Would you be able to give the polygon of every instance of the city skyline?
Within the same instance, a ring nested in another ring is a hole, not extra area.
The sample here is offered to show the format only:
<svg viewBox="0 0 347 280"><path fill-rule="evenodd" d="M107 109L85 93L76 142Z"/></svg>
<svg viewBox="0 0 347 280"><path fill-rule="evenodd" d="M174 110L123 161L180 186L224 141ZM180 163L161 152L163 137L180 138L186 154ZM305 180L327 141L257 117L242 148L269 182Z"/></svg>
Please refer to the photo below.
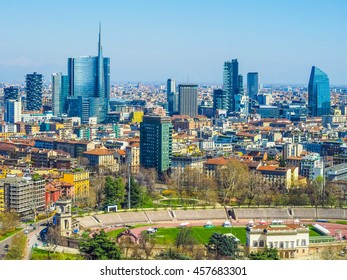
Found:
<svg viewBox="0 0 347 280"><path fill-rule="evenodd" d="M165 82L169 76L180 83L189 82L222 84L222 71L224 62L237 58L240 64L240 73L244 76L249 72L259 72L259 84L307 84L312 65L324 69L328 74L332 85L347 85L347 71L344 66L347 61L342 55L347 44L347 39L343 38L344 14L347 9L347 4L339 0L325 2L309 1L269 1L261 2L248 0L247 5L233 1L221 1L213 4L209 1L164 3L157 1L140 2L108 1L95 1L61 1L61 5L53 8L52 4L40 1L8 3L3 8L3 15L0 22L3 27L3 37L7 39L0 46L0 81L9 82L23 82L25 74L33 72L43 73L46 81L51 80L51 74L57 72L67 73L66 62L68 58L84 55L92 55L96 50L94 42L99 22L103 25L103 37L105 51L112 60L111 73L111 81L123 82L130 81L153 82ZM65 9L64 3L68 4L69 9Z"/></svg>

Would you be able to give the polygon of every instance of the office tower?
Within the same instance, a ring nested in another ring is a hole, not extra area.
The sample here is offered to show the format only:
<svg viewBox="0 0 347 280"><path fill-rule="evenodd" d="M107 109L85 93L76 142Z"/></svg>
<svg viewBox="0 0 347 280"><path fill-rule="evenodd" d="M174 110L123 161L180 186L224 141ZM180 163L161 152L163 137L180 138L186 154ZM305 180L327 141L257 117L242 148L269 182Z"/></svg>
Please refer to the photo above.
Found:
<svg viewBox="0 0 347 280"><path fill-rule="evenodd" d="M5 87L4 90L4 102L6 102L6 100L18 100L19 88L17 87L11 86L9 87Z"/></svg>
<svg viewBox="0 0 347 280"><path fill-rule="evenodd" d="M318 116L329 115L330 113L331 102L330 99L330 92L329 79L326 73L325 73L317 67L313 66L311 72L308 88L308 111L310 116Z"/></svg>
<svg viewBox="0 0 347 280"><path fill-rule="evenodd" d="M179 87L179 114L182 115L188 115L192 117L194 117L199 114L198 113L198 98L197 87L199 86L192 84L180 84Z"/></svg>
<svg viewBox="0 0 347 280"><path fill-rule="evenodd" d="M228 97L225 91L221 89L215 89L213 92L213 114L216 115L216 111L219 110L224 110L228 111L229 106L228 105Z"/></svg>
<svg viewBox="0 0 347 280"><path fill-rule="evenodd" d="M172 115L176 113L178 113L178 95L176 92L176 81L171 79L168 79L167 82L167 93L168 111L170 115Z"/></svg>
<svg viewBox="0 0 347 280"><path fill-rule="evenodd" d="M243 77L242 75L238 75L237 93L234 97L235 107L235 112L239 113L241 115L239 116L247 117L248 115L248 96L244 94L243 81Z"/></svg>
<svg viewBox="0 0 347 280"><path fill-rule="evenodd" d="M149 168L155 168L159 174L169 169L171 165L172 147L172 123L170 117L162 116L149 115L143 117L143 121L140 126L140 163L142 167Z"/></svg>
<svg viewBox="0 0 347 280"><path fill-rule="evenodd" d="M98 56L87 56L75 58L69 58L68 61L69 96L74 100L80 97L83 99L89 99L83 104L89 103L88 113L88 117L97 117L97 122L100 123L105 121L108 110L108 103L110 91L110 58L106 57L103 57L103 53L101 43L101 26L100 24L99 33ZM71 115L71 112L76 112L75 108L70 108L74 105L69 103L68 108L69 116L76 116L76 115ZM77 116L83 118L81 115L77 115ZM84 118L84 123L87 123Z"/></svg>
<svg viewBox="0 0 347 280"><path fill-rule="evenodd" d="M252 100L256 100L256 97L258 93L259 84L258 83L258 73L256 72L249 72L247 75L247 91L248 97Z"/></svg>
<svg viewBox="0 0 347 280"><path fill-rule="evenodd" d="M229 99L229 112L235 112L235 97L238 93L238 75L239 77L238 70L238 63L237 59L233 59L232 62L228 61L224 63L223 82L223 89L226 93Z"/></svg>
<svg viewBox="0 0 347 280"><path fill-rule="evenodd" d="M52 94L53 108L53 112L55 116L59 116L63 114L67 113L67 98L69 94L69 90L68 77L67 75L62 75L62 73L56 73L52 74Z"/></svg>
<svg viewBox="0 0 347 280"><path fill-rule="evenodd" d="M35 72L32 74L27 74L26 77L26 110L31 111L35 111L40 110L42 109L42 105L43 83L43 75Z"/></svg>
<svg viewBox="0 0 347 280"><path fill-rule="evenodd" d="M4 104L5 109L4 118L5 122L14 124L14 123L22 121L21 120L21 101L13 100L6 100Z"/></svg>

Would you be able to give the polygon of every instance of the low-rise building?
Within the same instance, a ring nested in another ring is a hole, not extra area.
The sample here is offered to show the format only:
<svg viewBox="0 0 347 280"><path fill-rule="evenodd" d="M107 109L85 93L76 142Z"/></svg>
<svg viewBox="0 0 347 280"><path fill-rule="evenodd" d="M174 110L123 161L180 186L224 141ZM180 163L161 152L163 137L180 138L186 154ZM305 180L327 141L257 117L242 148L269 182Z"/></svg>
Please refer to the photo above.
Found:
<svg viewBox="0 0 347 280"><path fill-rule="evenodd" d="M266 248L276 248L278 251L281 259L291 259L308 256L309 252L309 228L303 225L297 223L285 224L281 221L274 221L269 225L256 225L247 227L246 236L246 247L248 253L262 251Z"/></svg>

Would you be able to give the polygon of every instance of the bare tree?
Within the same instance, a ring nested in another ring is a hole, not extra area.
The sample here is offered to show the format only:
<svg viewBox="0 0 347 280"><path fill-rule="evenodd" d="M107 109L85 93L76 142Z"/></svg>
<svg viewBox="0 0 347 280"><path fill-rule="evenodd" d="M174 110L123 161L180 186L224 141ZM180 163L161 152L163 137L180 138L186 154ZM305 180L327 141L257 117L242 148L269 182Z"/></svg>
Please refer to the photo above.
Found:
<svg viewBox="0 0 347 280"><path fill-rule="evenodd" d="M54 253L56 249L61 243L61 236L58 227L48 227L47 235L46 237L46 241L48 245L47 255L49 260L50 260L50 254L53 250Z"/></svg>
<svg viewBox="0 0 347 280"><path fill-rule="evenodd" d="M146 231L142 231L140 235L138 240L139 244L138 243L139 248L145 255L146 260L148 260L151 255L154 248L156 244L155 238L150 234L149 235Z"/></svg>
<svg viewBox="0 0 347 280"><path fill-rule="evenodd" d="M249 174L247 166L236 159L230 159L225 167L218 169L216 175L217 187L218 185L219 198L222 204L224 205L231 201L231 199L235 197L237 190L243 188L245 184L245 180Z"/></svg>

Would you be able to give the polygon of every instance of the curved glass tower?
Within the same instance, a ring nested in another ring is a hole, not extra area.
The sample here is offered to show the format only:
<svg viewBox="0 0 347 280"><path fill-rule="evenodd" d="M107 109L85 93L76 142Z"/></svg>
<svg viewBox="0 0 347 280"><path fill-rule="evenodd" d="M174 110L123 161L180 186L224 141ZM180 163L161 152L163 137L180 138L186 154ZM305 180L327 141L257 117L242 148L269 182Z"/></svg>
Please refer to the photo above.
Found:
<svg viewBox="0 0 347 280"><path fill-rule="evenodd" d="M87 122L89 117L97 117L97 122L100 123L105 121L108 110L108 103L110 91L110 58L103 57L101 42L101 27L100 25L99 33L98 56L87 56L75 58L68 58L68 73L70 90L69 95L69 107L68 114L71 116L82 110L77 110L72 106L76 106L76 100L85 100L84 104L89 103L89 108L84 108L84 114L79 116L84 124ZM78 99L79 96L83 99Z"/></svg>
<svg viewBox="0 0 347 280"><path fill-rule="evenodd" d="M308 88L308 110L310 116L318 116L329 115L330 113L331 102L330 97L330 90L329 79L326 73L325 73L317 67L313 66L311 72Z"/></svg>

